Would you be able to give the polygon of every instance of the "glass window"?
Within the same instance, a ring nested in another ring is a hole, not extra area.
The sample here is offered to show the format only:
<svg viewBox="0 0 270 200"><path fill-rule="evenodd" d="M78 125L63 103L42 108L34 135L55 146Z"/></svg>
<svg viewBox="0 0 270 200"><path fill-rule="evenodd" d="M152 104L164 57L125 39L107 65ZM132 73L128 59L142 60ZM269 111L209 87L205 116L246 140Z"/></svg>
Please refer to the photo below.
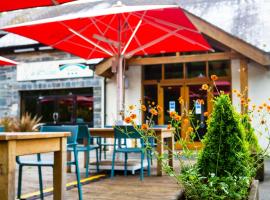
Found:
<svg viewBox="0 0 270 200"><path fill-rule="evenodd" d="M181 63L177 63L175 64L165 64L165 79L179 79L183 78L183 64Z"/></svg>
<svg viewBox="0 0 270 200"><path fill-rule="evenodd" d="M167 87L164 87L164 120L165 124L169 124L170 119L171 119L169 115L169 111L174 111L178 113L179 115L181 114L179 100L178 100L180 96L180 87L178 86L171 86Z"/></svg>
<svg viewBox="0 0 270 200"><path fill-rule="evenodd" d="M147 108L149 108L149 106L151 106L153 102L156 104L157 104L157 85L145 85L144 88L144 103ZM147 120L151 115L150 116L149 112L145 112L145 120ZM158 118L156 117L154 117L154 123L157 124L158 124Z"/></svg>
<svg viewBox="0 0 270 200"><path fill-rule="evenodd" d="M222 91L226 94L232 95L231 94L231 83L228 81L217 81L216 84L218 90L221 91ZM213 95L214 93L214 96L218 96L218 92L214 87Z"/></svg>
<svg viewBox="0 0 270 200"><path fill-rule="evenodd" d="M229 76L230 68L230 61L228 60L223 60L221 61L213 61L209 62L209 75L213 75L214 74L218 76Z"/></svg>
<svg viewBox="0 0 270 200"><path fill-rule="evenodd" d="M144 69L144 80L160 80L162 75L162 65L147 65L143 67Z"/></svg>
<svg viewBox="0 0 270 200"><path fill-rule="evenodd" d="M206 77L206 63L204 62L194 62L190 63L186 63L187 69L187 78L201 78Z"/></svg>

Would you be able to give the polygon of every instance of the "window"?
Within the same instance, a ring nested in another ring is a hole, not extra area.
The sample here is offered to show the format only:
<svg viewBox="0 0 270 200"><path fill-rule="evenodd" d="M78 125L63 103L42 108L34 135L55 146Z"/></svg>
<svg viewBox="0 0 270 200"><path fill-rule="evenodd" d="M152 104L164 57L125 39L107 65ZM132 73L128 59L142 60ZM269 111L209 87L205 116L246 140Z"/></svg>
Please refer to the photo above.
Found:
<svg viewBox="0 0 270 200"><path fill-rule="evenodd" d="M157 104L157 85L145 85L144 88L144 103L147 108L149 108L150 104L151 106L153 102L156 104ZM148 112L149 111L145 112L145 120L146 120L152 115ZM158 120L157 116L156 118L155 116L154 119L153 119L155 123L156 125L158 121Z"/></svg>
<svg viewBox="0 0 270 200"><path fill-rule="evenodd" d="M187 69L187 78L201 78L206 77L206 63L204 62L194 62L190 63L186 63Z"/></svg>
<svg viewBox="0 0 270 200"><path fill-rule="evenodd" d="M162 65L147 65L143 67L144 71L144 80L160 80L162 76Z"/></svg>
<svg viewBox="0 0 270 200"><path fill-rule="evenodd" d="M230 61L228 60L223 60L221 61L213 61L209 62L209 75L213 75L214 74L218 76L229 76L230 68Z"/></svg>
<svg viewBox="0 0 270 200"><path fill-rule="evenodd" d="M183 78L183 64L181 63L177 63L175 64L167 64L163 65L165 66L165 79L179 79Z"/></svg>

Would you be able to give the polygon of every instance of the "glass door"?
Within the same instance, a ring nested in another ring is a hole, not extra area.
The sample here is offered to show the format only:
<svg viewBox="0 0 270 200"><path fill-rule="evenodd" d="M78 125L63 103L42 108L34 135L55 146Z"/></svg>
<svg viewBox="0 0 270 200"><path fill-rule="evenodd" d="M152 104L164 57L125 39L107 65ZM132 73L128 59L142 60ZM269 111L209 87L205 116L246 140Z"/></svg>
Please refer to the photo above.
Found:
<svg viewBox="0 0 270 200"><path fill-rule="evenodd" d="M194 135L192 135L194 141L198 142L203 138L206 133L207 129L206 121L208 116L204 113L208 111L207 91L201 89L201 84L199 85L191 85L187 86L188 90L189 98L189 110L193 110L193 114L190 120L190 125L195 131Z"/></svg>
<svg viewBox="0 0 270 200"><path fill-rule="evenodd" d="M73 123L75 118L74 115L74 109L75 101L74 96L62 96L64 97L60 97L56 98L56 106L57 104L56 112L58 116L57 122L60 123Z"/></svg>

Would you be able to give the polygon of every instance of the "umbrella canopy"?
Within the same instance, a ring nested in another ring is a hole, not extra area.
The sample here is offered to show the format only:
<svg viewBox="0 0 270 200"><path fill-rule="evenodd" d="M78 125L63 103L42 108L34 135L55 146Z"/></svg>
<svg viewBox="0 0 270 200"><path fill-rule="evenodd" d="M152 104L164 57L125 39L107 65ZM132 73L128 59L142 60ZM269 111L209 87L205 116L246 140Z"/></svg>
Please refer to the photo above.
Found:
<svg viewBox="0 0 270 200"><path fill-rule="evenodd" d="M73 1L75 0L1 0L0 8L0 12L10 11L15 10L29 8L44 6L47 6L56 5Z"/></svg>
<svg viewBox="0 0 270 200"><path fill-rule="evenodd" d="M0 65L17 65L17 62L14 61L0 56Z"/></svg>
<svg viewBox="0 0 270 200"><path fill-rule="evenodd" d="M70 53L86 59L116 57L118 66L117 70L117 87L118 91L117 112L123 111L124 103L123 75L124 69L122 60L125 58L129 58L135 55L147 55L174 52L203 51L211 50L211 48L201 34L197 30L184 13L180 7L173 5L155 5L133 6L125 6L118 2L118 5L107 8L94 9L90 12L82 12L48 19L44 19L26 23L11 26L3 27L3 30L25 36L50 46Z"/></svg>

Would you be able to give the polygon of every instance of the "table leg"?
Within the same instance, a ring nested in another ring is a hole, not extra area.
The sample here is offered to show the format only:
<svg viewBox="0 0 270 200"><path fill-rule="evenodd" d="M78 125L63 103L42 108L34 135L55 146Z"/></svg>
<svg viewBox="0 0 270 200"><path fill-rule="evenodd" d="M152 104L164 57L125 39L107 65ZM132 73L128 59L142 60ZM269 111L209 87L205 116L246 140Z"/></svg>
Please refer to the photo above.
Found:
<svg viewBox="0 0 270 200"><path fill-rule="evenodd" d="M67 154L67 161L70 162L72 158L72 156L71 151L68 151ZM71 169L71 165L68 165L67 168L67 173L71 173L72 172Z"/></svg>
<svg viewBox="0 0 270 200"><path fill-rule="evenodd" d="M174 151L174 138L172 134L172 137L168 138L168 149L169 163L169 167L170 165L173 169L174 163L174 155L173 157Z"/></svg>
<svg viewBox="0 0 270 200"><path fill-rule="evenodd" d="M15 160L16 154L16 141L1 141L0 144L0 194L0 199L7 200L14 200L15 198L15 180L16 164Z"/></svg>
<svg viewBox="0 0 270 200"><path fill-rule="evenodd" d="M54 200L63 200L65 199L66 181L66 157L67 159L66 150L67 138L61 138L60 147L60 151L54 152L54 160L53 177L53 181L54 191L53 189Z"/></svg>
<svg viewBox="0 0 270 200"><path fill-rule="evenodd" d="M157 148L158 156L162 156L164 152L164 139L162 138L162 134L158 134L157 137ZM162 161L159 159L157 159L157 176L162 176L163 171L162 170Z"/></svg>

